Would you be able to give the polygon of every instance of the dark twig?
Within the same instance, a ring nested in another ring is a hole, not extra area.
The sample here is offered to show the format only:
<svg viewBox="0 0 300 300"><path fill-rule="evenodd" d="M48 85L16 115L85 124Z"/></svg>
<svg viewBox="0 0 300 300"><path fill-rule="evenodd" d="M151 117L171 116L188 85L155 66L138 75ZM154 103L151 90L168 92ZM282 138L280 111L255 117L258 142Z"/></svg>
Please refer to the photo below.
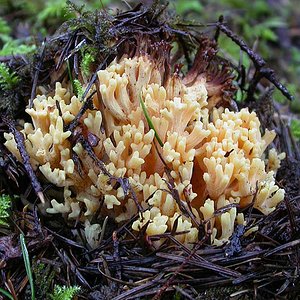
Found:
<svg viewBox="0 0 300 300"><path fill-rule="evenodd" d="M283 95L289 100L293 100L293 97L286 88L286 87L279 82L275 75L275 71L270 68L265 68L266 63L264 59L250 48L247 44L223 23L219 21L216 26L234 42L247 54L252 61L254 65L256 70L254 75L249 85L247 100L251 100L253 96L256 89L257 85L262 78L265 78L275 85L278 90L280 90Z"/></svg>
<svg viewBox="0 0 300 300"><path fill-rule="evenodd" d="M121 262L120 256L119 245L119 241L117 236L117 232L115 231L114 230L112 238L113 240L113 258L116 263L116 275L117 279L121 280L122 279L121 272L121 267L120 260Z"/></svg>
<svg viewBox="0 0 300 300"><path fill-rule="evenodd" d="M31 94L29 104L29 108L32 108L33 106L33 101L36 95L36 88L40 71L40 69L41 69L45 54L46 45L45 40L42 45L41 52L40 56L38 58L38 62L36 68L32 85Z"/></svg>
<svg viewBox="0 0 300 300"><path fill-rule="evenodd" d="M76 127L77 127L79 122L81 118L88 109L93 109L93 102L92 102L94 94L97 92L95 90L87 99L83 104L78 113L75 117L68 125L64 130L65 131L69 131L73 132Z"/></svg>
<svg viewBox="0 0 300 300"><path fill-rule="evenodd" d="M214 38L215 41L218 42L219 34L220 36L220 29L218 25L217 27ZM222 24L224 20L224 16L222 15L220 15L219 18L218 22L221 24Z"/></svg>
<svg viewBox="0 0 300 300"><path fill-rule="evenodd" d="M79 270L78 265L77 267L67 254L66 251L62 250L64 251L59 250L55 244L55 243L52 242L52 246L53 246L57 254L60 258L64 264L67 268L69 267L71 271L78 279L80 283L84 286L89 289L91 289L90 285L89 284L85 278L83 276Z"/></svg>
<svg viewBox="0 0 300 300"><path fill-rule="evenodd" d="M1 115L1 117L3 121L8 127L10 131L14 136L16 143L22 159L23 160L23 164L28 175L31 181L32 187L42 203L45 203L45 199L42 190L42 188L30 163L30 158L26 150L24 138L23 134L17 130L15 126L13 121L7 117Z"/></svg>
<svg viewBox="0 0 300 300"><path fill-rule="evenodd" d="M250 49L244 41L231 30L222 22L218 22L216 25L220 30L221 31L225 34L243 50L249 57L253 62L256 68L259 69L263 67L266 63L263 58L256 53L251 49Z"/></svg>

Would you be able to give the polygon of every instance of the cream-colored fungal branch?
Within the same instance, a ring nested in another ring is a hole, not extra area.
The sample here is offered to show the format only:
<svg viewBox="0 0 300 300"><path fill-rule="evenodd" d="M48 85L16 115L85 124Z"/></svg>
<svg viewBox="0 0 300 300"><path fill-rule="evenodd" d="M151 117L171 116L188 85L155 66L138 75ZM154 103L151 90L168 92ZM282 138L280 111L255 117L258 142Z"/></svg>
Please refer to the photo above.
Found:
<svg viewBox="0 0 300 300"><path fill-rule="evenodd" d="M219 86L213 98L213 81L209 81L208 94L208 80L203 73L194 79L190 74L188 80L184 80L177 74L170 74L168 79L164 78L163 68L150 55L144 54L133 58L125 57L114 61L104 70L98 72L98 86L92 86L100 92L92 97L94 109L86 109L73 133L66 128L76 118L84 102L72 95L57 82L54 95L38 95L33 102L33 107L26 109L33 123L25 123L21 131L24 135L26 149L30 156L32 166L50 183L63 189L63 198L49 199L47 212L51 214L62 213L72 220L80 220L85 226L85 233L88 243L95 248L99 242L100 224L90 224L96 215L108 215L119 222L138 216L131 228L137 232L143 229L148 236L161 235L171 231L180 242L190 245L198 241L198 224L204 223L211 242L218 245L228 242L236 224L244 224L243 214L238 213L238 208L252 205L265 214L272 212L284 196L284 191L276 185L274 175L284 154L277 155L274 149L269 150L268 161L264 160L264 152L276 136L274 132L268 130L262 135L259 120L255 113L245 109L235 112L222 108L212 108L212 103L221 98ZM101 160L107 172L99 167L76 136L80 136L90 144L97 159ZM7 148L20 160L13 134L5 134ZM135 196L118 184L111 178L126 178ZM141 97L154 128L151 129L140 104ZM138 211L135 201L139 202L144 212ZM221 214L214 212L228 206ZM192 207L189 216L182 209L188 210ZM157 142L156 135L161 139L162 145ZM177 196L174 200L174 189Z"/></svg>

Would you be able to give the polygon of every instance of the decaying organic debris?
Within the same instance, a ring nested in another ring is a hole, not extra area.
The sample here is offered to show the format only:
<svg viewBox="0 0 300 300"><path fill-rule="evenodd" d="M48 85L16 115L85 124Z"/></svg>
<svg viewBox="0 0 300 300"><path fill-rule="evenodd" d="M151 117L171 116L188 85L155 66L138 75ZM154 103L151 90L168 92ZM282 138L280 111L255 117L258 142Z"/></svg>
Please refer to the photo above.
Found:
<svg viewBox="0 0 300 300"><path fill-rule="evenodd" d="M295 200L285 196L284 185L275 181L276 173L285 155L286 147L277 144L279 152L274 147L275 132L262 127L257 113L246 108L239 109L234 100L236 87L234 72L229 62L218 56L216 41L199 34L193 29L186 31L164 19L164 7L155 3L149 7L138 6L127 12L111 16L104 12L85 14L61 27L56 36L41 48L39 66L34 73L32 90L26 112L32 120L20 126L20 133L7 117L2 118L13 132L4 134L6 146L29 171L35 192L46 199L41 209L46 209L47 215L59 213L66 217L63 223L78 229L72 241L51 229L27 228L39 238L44 235L52 243L49 258L55 254L59 256L59 267L64 266L81 285L90 290L93 284L86 278L92 274L102 275L97 284L115 281L120 288L118 299L131 299L155 294L157 298L172 289L192 299L196 295L190 287L210 288L215 281L223 285L244 283L265 276L265 283L272 284L270 274L275 270L284 270L284 264L288 263L289 281L282 284L282 292L295 282L292 276L297 264L287 258L281 263L265 269L255 265L255 261L263 261L289 248L298 250L298 242L291 239L298 233L299 216L295 211ZM275 79L272 69L264 69L265 62L253 52L220 21L215 26L238 43L254 62L257 69L249 86L247 101L253 101L259 79L265 77L289 97L288 91ZM89 294L92 299L111 293L102 287ZM281 228L281 236L276 234L267 220ZM145 247L156 251L152 256L144 257ZM4 244L12 244L14 237L3 239ZM278 245L277 237L282 243L284 234L288 236L284 245ZM293 226L293 235L287 228L289 221ZM50 76L46 76L43 67L47 66ZM244 292L234 288L229 293ZM290 221L283 215L288 210ZM35 225L40 224L35 214ZM254 231L258 239L252 240ZM214 249L212 245L225 247ZM284 280L282 276L278 276L278 281ZM187 293L180 285L188 288ZM46 188L42 195L42 186Z"/></svg>

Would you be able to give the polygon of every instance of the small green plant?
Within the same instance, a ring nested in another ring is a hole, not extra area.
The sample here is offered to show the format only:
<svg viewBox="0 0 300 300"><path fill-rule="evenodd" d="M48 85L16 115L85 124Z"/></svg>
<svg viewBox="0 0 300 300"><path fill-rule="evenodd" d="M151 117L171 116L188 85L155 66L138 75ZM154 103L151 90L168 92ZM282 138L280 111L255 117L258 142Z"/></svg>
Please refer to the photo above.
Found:
<svg viewBox="0 0 300 300"><path fill-rule="evenodd" d="M67 64L67 69L69 78L72 85L73 91L77 97L81 98L83 94L83 88L79 80L77 79L73 79L72 73L70 65L69 60L65 63Z"/></svg>
<svg viewBox="0 0 300 300"><path fill-rule="evenodd" d="M33 279L29 256L25 241L24 235L22 234L20 234L20 238L21 248L23 256L25 267L29 282L31 290L31 299L33 300L37 299L35 297L35 291Z"/></svg>
<svg viewBox="0 0 300 300"><path fill-rule="evenodd" d="M0 63L0 87L5 90L10 90L14 88L18 83L20 80L16 73L14 71L10 71L10 70L4 63Z"/></svg>
<svg viewBox="0 0 300 300"><path fill-rule="evenodd" d="M80 287L78 286L73 286L69 287L63 286L55 285L54 289L53 294L50 295L50 299L53 300L72 300L75 295L79 293L80 289Z"/></svg>
<svg viewBox="0 0 300 300"><path fill-rule="evenodd" d="M73 84L75 91L74 91L78 98L81 99L83 95L84 91L83 87L82 86L82 85L78 79L75 79L73 82Z"/></svg>
<svg viewBox="0 0 300 300"><path fill-rule="evenodd" d="M11 206L11 197L3 194L3 195L0 196L0 227L1 225L8 226L7 219L9 216L9 210Z"/></svg>
<svg viewBox="0 0 300 300"><path fill-rule="evenodd" d="M85 53L83 53L81 64L81 69L84 75L84 76L88 77L90 74L90 68L91 64L95 61L95 57L93 53L92 52L94 51L88 51L90 52L85 51Z"/></svg>

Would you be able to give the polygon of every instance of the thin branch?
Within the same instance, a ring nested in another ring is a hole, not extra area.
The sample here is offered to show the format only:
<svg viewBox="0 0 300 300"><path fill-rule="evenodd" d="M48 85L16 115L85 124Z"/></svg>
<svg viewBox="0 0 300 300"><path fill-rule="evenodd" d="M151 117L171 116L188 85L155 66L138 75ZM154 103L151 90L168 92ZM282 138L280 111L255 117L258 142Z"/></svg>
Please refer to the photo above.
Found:
<svg viewBox="0 0 300 300"><path fill-rule="evenodd" d="M10 131L14 136L15 140L23 162L23 164L29 177L31 181L32 187L42 203L45 203L45 199L42 190L42 188L30 163L30 158L26 150L24 138L23 134L17 130L12 120L5 116L1 115L1 117L3 121L8 127Z"/></svg>
<svg viewBox="0 0 300 300"><path fill-rule="evenodd" d="M275 75L275 71L273 69L265 67L266 63L264 59L250 48L246 43L231 30L223 23L219 21L216 26L222 32L226 35L244 51L249 57L252 61L254 65L256 70L254 75L249 85L248 93L247 97L248 101L252 99L258 83L263 78L267 79L289 100L293 100L293 97L284 85L279 82Z"/></svg>
<svg viewBox="0 0 300 300"><path fill-rule="evenodd" d="M45 54L46 45L45 40L43 44L42 43L42 48L40 57L38 58L39 60L37 64L32 85L31 94L29 104L29 108L32 108L33 106L33 101L36 95L36 88L38 80L39 73L42 65Z"/></svg>

